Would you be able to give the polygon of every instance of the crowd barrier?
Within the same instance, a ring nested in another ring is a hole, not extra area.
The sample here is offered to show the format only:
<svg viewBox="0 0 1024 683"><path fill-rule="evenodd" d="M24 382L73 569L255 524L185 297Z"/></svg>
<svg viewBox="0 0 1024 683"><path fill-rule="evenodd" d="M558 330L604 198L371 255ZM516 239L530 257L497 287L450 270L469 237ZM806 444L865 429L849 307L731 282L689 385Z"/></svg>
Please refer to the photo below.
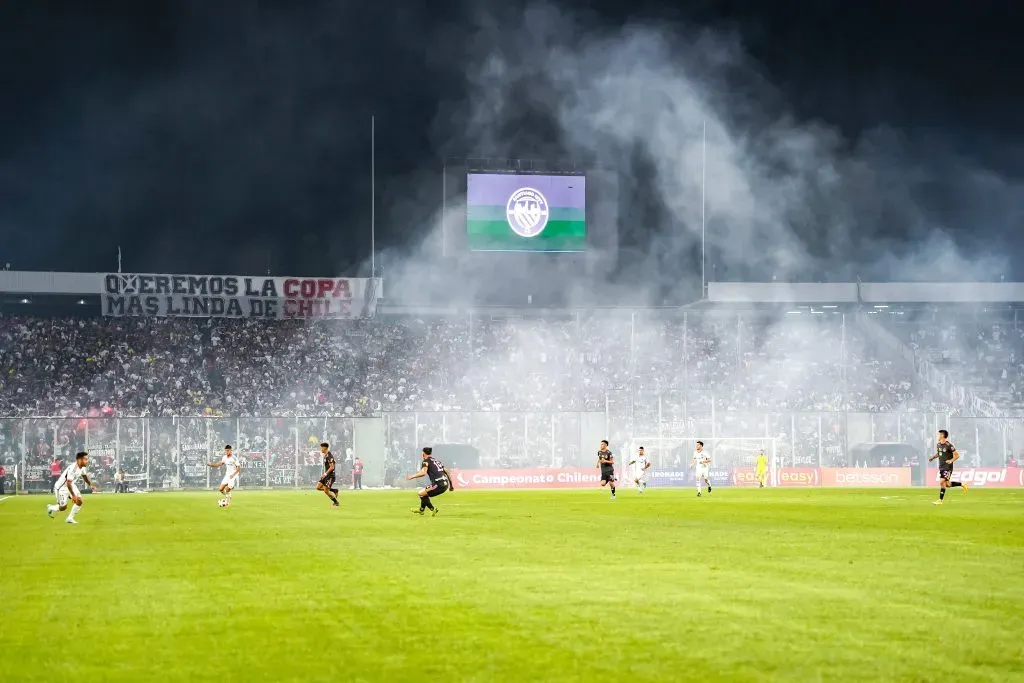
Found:
<svg viewBox="0 0 1024 683"><path fill-rule="evenodd" d="M596 468L531 468L527 469L458 469L453 471L456 487L468 489L511 489L584 488L600 484L600 474ZM769 473L769 486L796 488L824 487L829 488L890 488L911 487L914 482L914 468L908 467L891 468L779 468ZM1024 467L986 468L966 467L954 470L953 480L987 488L1002 487L1024 487ZM711 485L717 487L726 486L751 487L759 485L754 468L714 468L710 470ZM649 485L653 487L685 487L694 485L693 471L685 468L655 470L649 474ZM929 467L926 471L927 486L938 485L938 470ZM635 475L630 471L618 471L619 482L630 483Z"/></svg>

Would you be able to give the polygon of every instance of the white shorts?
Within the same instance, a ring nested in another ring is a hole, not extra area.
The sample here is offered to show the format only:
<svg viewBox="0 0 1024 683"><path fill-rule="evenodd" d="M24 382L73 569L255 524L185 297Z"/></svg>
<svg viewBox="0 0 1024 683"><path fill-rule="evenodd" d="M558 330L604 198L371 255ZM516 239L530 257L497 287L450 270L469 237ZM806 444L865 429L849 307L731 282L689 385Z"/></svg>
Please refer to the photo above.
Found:
<svg viewBox="0 0 1024 683"><path fill-rule="evenodd" d="M649 480L649 473L646 471L641 471L636 474L635 480L641 483L647 483Z"/></svg>
<svg viewBox="0 0 1024 683"><path fill-rule="evenodd" d="M696 476L698 479L705 478L709 478L709 467L706 465L697 465L696 470Z"/></svg>
<svg viewBox="0 0 1024 683"><path fill-rule="evenodd" d="M72 484L72 491L69 491L66 485L57 488L54 492L57 500L58 506L62 508L66 507L72 496L81 497L80 491L76 485Z"/></svg>
<svg viewBox="0 0 1024 683"><path fill-rule="evenodd" d="M220 487L226 486L232 489L237 488L238 482L238 477L237 475L233 477L229 476L225 476L222 480Z"/></svg>

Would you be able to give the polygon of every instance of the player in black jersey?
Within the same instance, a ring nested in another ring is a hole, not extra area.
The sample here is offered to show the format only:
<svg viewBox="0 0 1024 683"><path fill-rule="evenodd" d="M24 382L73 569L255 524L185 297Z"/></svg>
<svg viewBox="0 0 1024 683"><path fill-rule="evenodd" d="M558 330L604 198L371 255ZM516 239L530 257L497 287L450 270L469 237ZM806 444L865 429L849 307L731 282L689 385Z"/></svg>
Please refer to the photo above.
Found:
<svg viewBox="0 0 1024 683"><path fill-rule="evenodd" d="M422 467L418 473L407 476L407 481L426 476L429 483L418 492L421 507L413 512L422 515L427 508L431 509L434 516L438 513L438 509L434 507L430 499L455 488L451 477L441 462L432 456L432 447L424 447L421 454L422 460Z"/></svg>
<svg viewBox="0 0 1024 683"><path fill-rule="evenodd" d="M939 463L940 490L939 499L932 504L938 505L942 504L947 488L952 487L962 487L964 491L968 489L967 485L957 481L951 481L954 462L961 457L955 447L948 439L948 431L944 429L938 431L938 437L936 449L936 454L929 458L929 462L938 459Z"/></svg>
<svg viewBox="0 0 1024 683"><path fill-rule="evenodd" d="M338 489L334 488L336 476L336 462L334 457L329 448L329 444L325 442L320 444L321 453L323 457L324 470L324 474L317 483L316 489L324 492L331 499L333 507L339 507L338 494Z"/></svg>
<svg viewBox="0 0 1024 683"><path fill-rule="evenodd" d="M609 449L609 444L607 440L600 441L600 448L597 454L598 460L597 464L601 472L601 481L600 486L603 488L607 483L610 487L612 500L616 500L615 471L614 455Z"/></svg>

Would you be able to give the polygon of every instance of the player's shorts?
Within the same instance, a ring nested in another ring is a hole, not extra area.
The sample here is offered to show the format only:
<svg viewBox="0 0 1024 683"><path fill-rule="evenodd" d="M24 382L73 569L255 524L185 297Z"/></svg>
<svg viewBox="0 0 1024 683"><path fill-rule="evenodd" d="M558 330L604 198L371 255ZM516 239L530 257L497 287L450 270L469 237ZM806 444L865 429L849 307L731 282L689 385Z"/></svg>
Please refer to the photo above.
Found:
<svg viewBox="0 0 1024 683"><path fill-rule="evenodd" d="M335 474L327 475L320 478L319 483L327 488L333 488L335 483Z"/></svg>
<svg viewBox="0 0 1024 683"><path fill-rule="evenodd" d="M222 487L226 486L232 489L237 488L238 482L238 477L237 475L233 477L227 476L223 478L220 486Z"/></svg>
<svg viewBox="0 0 1024 683"><path fill-rule="evenodd" d="M698 465L696 468L696 476L699 480L699 478L709 478L709 467L705 465Z"/></svg>
<svg viewBox="0 0 1024 683"><path fill-rule="evenodd" d="M617 480L613 471L601 470L601 482L609 482L613 483Z"/></svg>
<svg viewBox="0 0 1024 683"><path fill-rule="evenodd" d="M645 471L640 471L635 478L637 482L643 483L647 483L649 480L649 474Z"/></svg>
<svg viewBox="0 0 1024 683"><path fill-rule="evenodd" d="M72 491L68 491L67 485L55 489L55 495L60 508L66 507L73 493L74 497L81 497L81 493L76 485L72 484Z"/></svg>
<svg viewBox="0 0 1024 683"><path fill-rule="evenodd" d="M939 478L942 480L950 481L952 476L953 472L952 468L948 469L941 469L939 472Z"/></svg>
<svg viewBox="0 0 1024 683"><path fill-rule="evenodd" d="M426 487L427 496L432 498L440 495L448 491L449 489L447 482L439 481L435 481Z"/></svg>

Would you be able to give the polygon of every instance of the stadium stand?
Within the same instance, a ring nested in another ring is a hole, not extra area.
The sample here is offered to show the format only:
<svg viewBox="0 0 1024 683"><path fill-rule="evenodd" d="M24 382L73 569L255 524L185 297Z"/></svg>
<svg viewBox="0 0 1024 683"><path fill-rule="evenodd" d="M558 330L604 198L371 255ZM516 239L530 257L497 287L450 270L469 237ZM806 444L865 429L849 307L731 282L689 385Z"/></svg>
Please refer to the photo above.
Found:
<svg viewBox="0 0 1024 683"><path fill-rule="evenodd" d="M893 311L886 316L886 324L921 357L956 376L959 381L1001 408L1015 411L1024 409L1024 328L1015 309L974 308L959 310L953 316L940 314L937 309Z"/></svg>
<svg viewBox="0 0 1024 683"><path fill-rule="evenodd" d="M871 440L909 442L925 447L935 427L957 411L918 379L912 364L873 343L850 314L712 310L707 312L555 313L540 315L388 315L362 320L279 321L184 318L0 318L0 416L0 459L15 464L25 448L30 466L46 467L53 457L67 457L89 427L92 444L103 440L103 418L121 418L121 442L135 438L131 418L176 420L174 430L150 427L154 444L203 439L201 422L187 417L217 418L225 425L215 440L243 440L242 449L268 453L327 438L350 460L354 418L385 414L388 420L387 477L400 472L420 441L472 443L487 466L560 466L588 461L573 438L583 413L605 413L614 443L624 444L637 435L771 437L778 445L781 463L850 466L846 445L851 415L868 415ZM317 466L315 453L302 450L300 478L313 476ZM281 428L262 426L270 417L291 421ZM915 344L926 339L912 331Z"/></svg>
<svg viewBox="0 0 1024 683"><path fill-rule="evenodd" d="M657 318L604 317L519 318L480 316L301 322L256 320L60 318L0 318L0 359L5 375L0 391L0 414L7 416L194 416L365 416L384 411L604 411L609 394L627 392L650 404L651 397L727 411L808 412L907 410L948 413L950 406L937 402L915 377L912 367L897 358L884 358L841 314L793 323L759 314L690 314L685 323L681 316Z"/></svg>

